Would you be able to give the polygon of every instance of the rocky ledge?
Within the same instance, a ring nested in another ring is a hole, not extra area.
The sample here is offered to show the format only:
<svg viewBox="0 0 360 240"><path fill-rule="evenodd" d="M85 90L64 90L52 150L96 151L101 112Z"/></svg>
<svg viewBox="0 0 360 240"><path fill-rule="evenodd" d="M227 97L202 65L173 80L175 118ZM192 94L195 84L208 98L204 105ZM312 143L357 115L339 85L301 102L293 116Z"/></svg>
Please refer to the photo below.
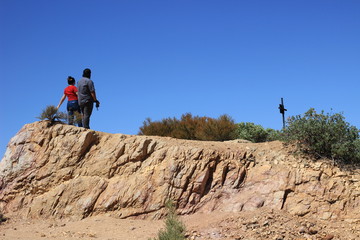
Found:
<svg viewBox="0 0 360 240"><path fill-rule="evenodd" d="M79 219L103 213L122 218L136 217L141 218L160 218L164 212L164 204L169 198L177 202L179 214L190 214L196 212L210 212L214 211L231 212L249 211L264 207L276 210L281 210L297 216L312 215L324 220L336 219L351 222L360 221L360 174L358 169L350 171L338 168L327 161L313 161L302 156L293 154L280 142L259 143L255 144L242 141L216 142L181 140L166 137L136 136L98 132L72 126L59 124L49 127L47 122L37 122L24 126L10 141L6 152L0 164L0 212L25 218L69 218Z"/></svg>

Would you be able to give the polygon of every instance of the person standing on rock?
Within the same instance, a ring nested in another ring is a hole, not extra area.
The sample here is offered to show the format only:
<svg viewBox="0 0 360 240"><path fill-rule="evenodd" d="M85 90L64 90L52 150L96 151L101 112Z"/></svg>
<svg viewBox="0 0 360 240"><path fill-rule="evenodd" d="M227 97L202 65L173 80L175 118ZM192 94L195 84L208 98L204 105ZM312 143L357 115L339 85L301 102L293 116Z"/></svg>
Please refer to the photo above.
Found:
<svg viewBox="0 0 360 240"><path fill-rule="evenodd" d="M78 90L76 86L75 85L75 80L72 76L68 76L67 81L68 81L68 85L69 86L64 89L64 93L57 107L57 111L59 109L61 105L64 101L67 96L68 100L67 106L68 118L68 124L70 125L74 125L74 114L76 119L79 127L82 127L81 114L79 105L78 100Z"/></svg>
<svg viewBox="0 0 360 240"><path fill-rule="evenodd" d="M93 81L89 78L91 78L91 69L87 68L83 70L83 78L78 81L78 92L79 104L81 109L83 122L83 127L89 129L90 127L90 117L92 113L93 109L93 104L96 103L96 105L97 109L100 105L100 103L97 98Z"/></svg>

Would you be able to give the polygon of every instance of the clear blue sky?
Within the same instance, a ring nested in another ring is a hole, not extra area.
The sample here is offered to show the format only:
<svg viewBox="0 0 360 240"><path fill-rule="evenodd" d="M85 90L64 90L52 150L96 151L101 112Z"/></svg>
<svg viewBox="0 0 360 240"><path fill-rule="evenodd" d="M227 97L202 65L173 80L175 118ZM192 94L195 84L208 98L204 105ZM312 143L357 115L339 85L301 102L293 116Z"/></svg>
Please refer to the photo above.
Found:
<svg viewBox="0 0 360 240"><path fill-rule="evenodd" d="M277 108L282 96L288 109L287 116L302 114L311 107L328 112L343 112L349 124L360 127L360 97L359 93L360 61L360 1L306 0L233 0L225 1L201 0L197 1L183 0L162 1L152 0L63 0L59 1L37 0L0 0L0 77L1 81L0 130L0 155L4 153L8 142L24 124L34 122L46 105L57 105L67 84L66 79L69 74L79 80L84 68L92 68L92 76L101 105L99 111L94 111L91 120L91 129L112 133L136 134L145 119L160 120L167 117L178 117L187 112L201 116L218 117L223 114L228 114L237 122L253 122L267 128L281 129L282 123L281 116ZM66 112L66 101L60 109Z"/></svg>

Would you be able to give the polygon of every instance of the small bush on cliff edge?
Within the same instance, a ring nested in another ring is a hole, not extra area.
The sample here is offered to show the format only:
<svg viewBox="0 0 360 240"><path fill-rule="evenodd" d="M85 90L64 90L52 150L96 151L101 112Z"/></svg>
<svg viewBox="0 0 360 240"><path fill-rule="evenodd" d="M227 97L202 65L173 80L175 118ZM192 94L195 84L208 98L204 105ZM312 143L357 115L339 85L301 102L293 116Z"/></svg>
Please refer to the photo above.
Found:
<svg viewBox="0 0 360 240"><path fill-rule="evenodd" d="M52 124L56 121L64 122L67 118L67 114L63 112L58 111L56 107L52 105L48 105L42 112L40 116L38 117L37 118L41 120L48 120Z"/></svg>
<svg viewBox="0 0 360 240"><path fill-rule="evenodd" d="M331 114L324 114L324 111L318 113L311 107L303 116L299 115L288 118L288 126L285 130L285 140L288 141L296 142L299 148L304 152L312 154L319 157L325 157L347 163L356 162L360 162L360 149L359 130L355 127L346 122L344 117L341 113Z"/></svg>
<svg viewBox="0 0 360 240"><path fill-rule="evenodd" d="M238 124L237 125L237 131L236 129L237 138L242 139L248 140L255 143L262 142L281 140L281 133L280 131L268 128L269 129L265 129L260 125L255 125L254 123L248 122L242 122Z"/></svg>
<svg viewBox="0 0 360 240"><path fill-rule="evenodd" d="M149 118L144 121L143 125L140 129L139 134L142 135L168 136L170 137L182 139L197 140L220 141L229 140L235 139L235 135L236 125L232 119L227 115L223 115L216 119L205 117L193 116L189 113L183 114L180 120L173 118L167 118L160 121L152 122Z"/></svg>
<svg viewBox="0 0 360 240"><path fill-rule="evenodd" d="M185 240L185 230L186 232L185 226L179 219L177 214L176 213L176 209L175 205L173 201L169 200L170 201L167 201L165 205L168 212L165 221L165 230L161 229L158 233L158 237L152 240Z"/></svg>

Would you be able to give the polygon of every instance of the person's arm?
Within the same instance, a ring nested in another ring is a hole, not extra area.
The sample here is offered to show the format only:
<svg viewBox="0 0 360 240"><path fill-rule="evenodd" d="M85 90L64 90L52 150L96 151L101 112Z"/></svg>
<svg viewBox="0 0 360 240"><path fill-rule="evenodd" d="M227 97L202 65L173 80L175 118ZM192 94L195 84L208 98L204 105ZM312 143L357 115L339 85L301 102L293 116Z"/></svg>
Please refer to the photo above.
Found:
<svg viewBox="0 0 360 240"><path fill-rule="evenodd" d="M57 107L57 111L59 109L61 105L64 101L66 97L66 95L64 94L61 99Z"/></svg>
<svg viewBox="0 0 360 240"><path fill-rule="evenodd" d="M97 98L94 85L93 81L90 80L89 83L89 89L94 102L96 103L96 107L98 108L100 104L100 103Z"/></svg>
<svg viewBox="0 0 360 240"><path fill-rule="evenodd" d="M91 96L93 97L94 102L98 102L96 95L96 94L95 90L94 92L91 92Z"/></svg>

